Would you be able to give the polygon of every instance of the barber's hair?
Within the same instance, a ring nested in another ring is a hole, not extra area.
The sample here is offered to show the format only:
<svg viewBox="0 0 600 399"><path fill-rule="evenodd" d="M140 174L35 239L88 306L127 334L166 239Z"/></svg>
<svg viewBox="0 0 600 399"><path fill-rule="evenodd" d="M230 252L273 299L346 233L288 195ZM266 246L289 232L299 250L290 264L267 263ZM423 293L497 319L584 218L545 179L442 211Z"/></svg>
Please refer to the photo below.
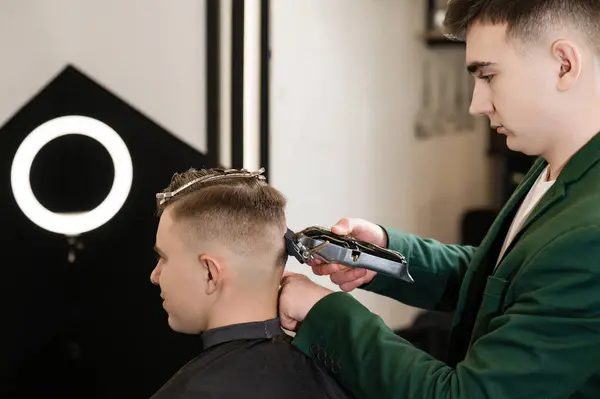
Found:
<svg viewBox="0 0 600 399"><path fill-rule="evenodd" d="M520 40L525 43L535 43L542 34L550 27L561 27L568 26L578 30L587 39L594 49L600 50L600 0L448 0L444 23L446 35L452 39L465 40L467 30L473 23L478 22L489 24L507 24L507 37Z"/></svg>
<svg viewBox="0 0 600 399"><path fill-rule="evenodd" d="M182 173L174 174L169 185L161 192L168 197L157 204L157 212L159 216L168 208L174 220L184 222L193 228L202 239L213 240L226 245L238 253L250 256L260 256L266 254L273 254L273 260L279 267L286 263L284 237L287 227L285 212L286 198L282 193L267 183L261 171L254 173L243 170L212 168L214 169L190 169ZM170 198L168 193L175 193Z"/></svg>

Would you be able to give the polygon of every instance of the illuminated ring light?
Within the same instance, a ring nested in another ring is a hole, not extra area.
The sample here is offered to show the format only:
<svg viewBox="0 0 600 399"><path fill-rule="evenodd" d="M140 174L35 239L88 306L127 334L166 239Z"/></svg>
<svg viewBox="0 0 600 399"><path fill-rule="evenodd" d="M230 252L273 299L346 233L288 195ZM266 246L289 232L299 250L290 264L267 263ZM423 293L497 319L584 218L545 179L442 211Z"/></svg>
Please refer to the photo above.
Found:
<svg viewBox="0 0 600 399"><path fill-rule="evenodd" d="M105 224L119 212L129 195L133 178L133 168L131 156L126 145L119 135L109 126L95 119L82 116L66 116L53 119L44 123L32 131L21 144L17 151L13 160L11 172L11 184L14 197L21 211L34 223L45 230L69 236L76 236L95 229ZM32 164L37 154L46 144L59 137L74 134L80 134L91 138L103 145L108 152L113 162L114 168L114 180L110 192L102 203L90 211L77 213L56 213L48 210L37 200L31 188L30 175Z"/></svg>

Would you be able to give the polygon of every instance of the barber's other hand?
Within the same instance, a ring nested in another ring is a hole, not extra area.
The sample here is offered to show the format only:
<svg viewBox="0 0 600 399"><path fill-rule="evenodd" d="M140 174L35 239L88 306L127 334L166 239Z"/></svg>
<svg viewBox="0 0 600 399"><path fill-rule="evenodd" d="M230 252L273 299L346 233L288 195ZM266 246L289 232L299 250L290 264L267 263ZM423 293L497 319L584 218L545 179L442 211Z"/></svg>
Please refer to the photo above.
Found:
<svg viewBox="0 0 600 399"><path fill-rule="evenodd" d="M343 292L349 292L362 285L371 282L377 273L363 268L352 268L338 264L328 264L315 260L306 263L312 268L314 274L319 275L329 275L332 282L340 287ZM387 247L387 237L382 227L376 224L363 219L353 218L342 218L330 229L333 233L339 235L349 235L359 240L364 241L382 247Z"/></svg>
<svg viewBox="0 0 600 399"><path fill-rule="evenodd" d="M324 297L334 292L312 281L305 275L285 271L280 284L279 305L279 316L282 327L290 331L297 332L301 322L305 319L311 308Z"/></svg>

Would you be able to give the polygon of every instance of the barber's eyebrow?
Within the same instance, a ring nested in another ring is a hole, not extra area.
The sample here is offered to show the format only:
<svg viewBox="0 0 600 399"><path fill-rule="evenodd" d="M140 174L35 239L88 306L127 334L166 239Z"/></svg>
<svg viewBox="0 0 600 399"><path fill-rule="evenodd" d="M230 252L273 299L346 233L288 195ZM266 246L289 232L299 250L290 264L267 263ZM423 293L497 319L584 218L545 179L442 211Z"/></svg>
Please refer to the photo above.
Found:
<svg viewBox="0 0 600 399"><path fill-rule="evenodd" d="M484 68L495 65L495 63L490 62L476 61L475 61L468 64L467 69L471 74L475 74Z"/></svg>

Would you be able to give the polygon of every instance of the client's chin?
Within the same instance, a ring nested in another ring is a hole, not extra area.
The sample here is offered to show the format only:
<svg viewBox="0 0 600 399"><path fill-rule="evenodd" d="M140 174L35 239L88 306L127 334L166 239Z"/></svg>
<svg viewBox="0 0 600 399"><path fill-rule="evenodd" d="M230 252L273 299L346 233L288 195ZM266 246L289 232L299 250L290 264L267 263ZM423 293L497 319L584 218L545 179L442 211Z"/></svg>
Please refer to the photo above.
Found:
<svg viewBox="0 0 600 399"><path fill-rule="evenodd" d="M169 313L168 320L168 324L170 328L174 331L178 333L187 334L191 334L196 335L201 333L200 329L196 328L192 326L186 326L171 315Z"/></svg>

